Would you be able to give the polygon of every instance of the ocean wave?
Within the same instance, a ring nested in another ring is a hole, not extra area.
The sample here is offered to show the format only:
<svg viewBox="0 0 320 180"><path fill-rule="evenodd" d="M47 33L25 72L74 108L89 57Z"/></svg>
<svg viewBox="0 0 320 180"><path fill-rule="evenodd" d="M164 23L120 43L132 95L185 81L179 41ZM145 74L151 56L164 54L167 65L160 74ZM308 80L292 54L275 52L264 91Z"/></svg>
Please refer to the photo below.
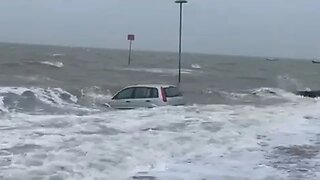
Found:
<svg viewBox="0 0 320 180"><path fill-rule="evenodd" d="M268 98L283 98L288 100L292 100L293 101L301 99L301 96L296 95L295 92L288 91L278 88L260 87L262 88L258 88L250 90L250 94L257 96Z"/></svg>
<svg viewBox="0 0 320 180"><path fill-rule="evenodd" d="M40 110L47 107L68 108L79 107L77 104L78 98L70 93L59 88L47 88L29 87L31 88L23 87L0 87L0 97L2 101L1 108L3 107L8 108L14 111L16 110L31 111L29 112Z"/></svg>
<svg viewBox="0 0 320 180"><path fill-rule="evenodd" d="M105 106L106 103L112 98L112 94L110 90L105 90L100 87L96 86L92 86L94 87L90 87L81 89L80 94L81 92L81 102L86 101L85 105L89 103L94 106Z"/></svg>
<svg viewBox="0 0 320 180"><path fill-rule="evenodd" d="M24 64L20 62L5 62L0 64L3 66L6 66L11 68L12 67L18 67Z"/></svg>
<svg viewBox="0 0 320 180"><path fill-rule="evenodd" d="M258 88L250 90L250 94L261 96L277 95L278 95L284 94L289 93L284 90L276 88L262 87L260 88Z"/></svg>
<svg viewBox="0 0 320 180"><path fill-rule="evenodd" d="M38 63L46 65L53 67L60 68L64 67L64 66L63 62L57 61L42 61Z"/></svg>
<svg viewBox="0 0 320 180"><path fill-rule="evenodd" d="M0 122L0 129L5 132L0 134L0 141L3 142L0 152L0 156L8 161L0 161L0 177L7 178L14 176L19 177L42 179L46 177L72 179L201 179L294 179L295 175L303 179L311 176L319 179L319 160L310 156L319 143L318 132L320 125L319 102L305 102L289 103L264 107L245 105L232 106L226 105L198 105L182 107L163 107L151 109L140 109L124 111L112 111L81 116L75 115L37 115L17 114L9 118L2 118ZM299 152L285 155L280 154L281 148L286 152ZM302 167L308 171L301 172ZM14 168L17 164L21 168Z"/></svg>
<svg viewBox="0 0 320 180"><path fill-rule="evenodd" d="M55 80L48 77L47 77L42 76L38 75L24 76L18 75L13 76L18 79L23 80L26 82L44 82L55 81Z"/></svg>
<svg viewBox="0 0 320 180"><path fill-rule="evenodd" d="M196 69L202 69L202 67L198 64L193 64L192 63L191 68Z"/></svg>
<svg viewBox="0 0 320 180"><path fill-rule="evenodd" d="M231 100L243 102L251 102L258 103L259 101L263 104L264 100L269 103L269 100L279 100L279 102L288 101L295 102L301 100L302 96L298 95L293 92L288 91L278 88L265 87L261 87L259 88L251 89L240 92L230 92L218 89L210 88L209 88L202 92L209 95L213 94L214 95L218 95Z"/></svg>
<svg viewBox="0 0 320 180"><path fill-rule="evenodd" d="M268 81L268 79L264 77L252 76L238 76L237 78L242 80L257 81L257 82Z"/></svg>
<svg viewBox="0 0 320 180"><path fill-rule="evenodd" d="M52 57L59 58L65 56L64 54L55 53L51 55Z"/></svg>
<svg viewBox="0 0 320 180"><path fill-rule="evenodd" d="M29 87L31 88L23 87L0 87L0 94L8 94L12 93L18 95L24 95L24 93L29 92L31 92L37 97L44 102L50 103L50 105L53 101L56 104L61 104L61 105L67 100L71 102L76 103L77 101L77 97L73 95L68 92L63 90L60 88L47 88Z"/></svg>
<svg viewBox="0 0 320 180"><path fill-rule="evenodd" d="M26 63L30 64L39 65L45 65L51 67L57 68L61 68L65 66L64 65L63 62L57 61L29 61Z"/></svg>
<svg viewBox="0 0 320 180"><path fill-rule="evenodd" d="M0 112L9 112L7 108L5 107L3 99L4 99L4 97L0 97Z"/></svg>

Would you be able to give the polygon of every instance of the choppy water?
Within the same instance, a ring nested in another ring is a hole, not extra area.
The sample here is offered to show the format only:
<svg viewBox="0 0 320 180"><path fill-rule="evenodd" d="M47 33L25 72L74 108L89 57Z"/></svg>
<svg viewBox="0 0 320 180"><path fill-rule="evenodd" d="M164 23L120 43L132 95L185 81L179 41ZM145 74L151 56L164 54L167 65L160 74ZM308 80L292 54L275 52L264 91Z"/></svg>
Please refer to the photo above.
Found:
<svg viewBox="0 0 320 180"><path fill-rule="evenodd" d="M134 52L132 65L127 67L127 51L81 48L21 45L11 44L0 44L0 179L10 180L15 179L31 180L36 179L61 180L68 179L110 179L121 180L138 179L142 180L183 179L197 180L204 179L262 179L320 179L320 169L320 100L296 96L293 91L309 89L320 89L320 65L313 64L309 61L282 59L278 61L264 61L265 58L187 54L183 58L183 73L181 87L189 104L184 107L167 107L121 111L106 108L103 104L110 98L112 93L126 85L138 83L166 83L175 84L177 78L176 74L177 56L173 53Z"/></svg>

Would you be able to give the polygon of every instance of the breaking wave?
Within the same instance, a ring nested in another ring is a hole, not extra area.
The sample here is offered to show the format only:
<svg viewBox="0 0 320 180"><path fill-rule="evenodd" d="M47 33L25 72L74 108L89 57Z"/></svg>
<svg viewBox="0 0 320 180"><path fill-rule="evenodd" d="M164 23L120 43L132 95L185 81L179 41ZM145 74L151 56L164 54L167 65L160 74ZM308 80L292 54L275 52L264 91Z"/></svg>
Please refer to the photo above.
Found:
<svg viewBox="0 0 320 180"><path fill-rule="evenodd" d="M52 57L59 58L65 56L64 54L55 53L51 55Z"/></svg>
<svg viewBox="0 0 320 180"><path fill-rule="evenodd" d="M81 98L82 103L91 106L105 106L108 101L112 98L112 94L110 90L109 89L105 90L103 88L96 86L91 87L85 88L80 90Z"/></svg>
<svg viewBox="0 0 320 180"><path fill-rule="evenodd" d="M201 69L202 67L198 64L193 64L192 63L191 68L196 69Z"/></svg>
<svg viewBox="0 0 320 180"><path fill-rule="evenodd" d="M62 62L56 61L41 61L40 64L48 65L49 66L53 67L60 68L64 67L64 64Z"/></svg>
<svg viewBox="0 0 320 180"><path fill-rule="evenodd" d="M78 98L70 93L59 88L47 88L29 87L31 88L23 87L0 87L0 108L4 111L16 111L39 112L45 112L47 111L51 112L56 110L60 110L62 112L65 110L72 108L81 107L77 104Z"/></svg>
<svg viewBox="0 0 320 180"><path fill-rule="evenodd" d="M18 114L10 118L3 118L0 122L0 129L6 133L0 133L0 138L3 144L0 150L0 177L11 178L10 174L28 179L87 179L189 179L193 180L204 179L294 179L298 176L302 179L319 178L319 161L316 157L319 152L317 132L320 126L319 102L300 102L299 104L293 103L263 107L258 107L246 105L235 106L223 105L199 105L183 107L164 107L152 109L140 109L125 111L112 111L81 116L75 115L34 115Z"/></svg>
<svg viewBox="0 0 320 180"><path fill-rule="evenodd" d="M241 92L230 92L222 90L211 88L207 89L202 93L209 95L217 95L226 99L234 103L246 103L269 104L276 103L291 102L295 102L300 100L305 97L295 94L295 92L292 92L277 88L263 87L259 88L257 88L253 89L245 90Z"/></svg>
<svg viewBox="0 0 320 180"><path fill-rule="evenodd" d="M250 94L253 95L262 97L271 98L282 98L291 99L295 99L300 96L298 96L292 92L287 91L282 89L276 88L261 87L256 89L250 90Z"/></svg>
<svg viewBox="0 0 320 180"><path fill-rule="evenodd" d="M39 61L41 62L35 61L28 61L30 62L26 62L30 64L41 65L45 65L51 67L57 68L61 68L65 66L64 65L63 62L57 61Z"/></svg>

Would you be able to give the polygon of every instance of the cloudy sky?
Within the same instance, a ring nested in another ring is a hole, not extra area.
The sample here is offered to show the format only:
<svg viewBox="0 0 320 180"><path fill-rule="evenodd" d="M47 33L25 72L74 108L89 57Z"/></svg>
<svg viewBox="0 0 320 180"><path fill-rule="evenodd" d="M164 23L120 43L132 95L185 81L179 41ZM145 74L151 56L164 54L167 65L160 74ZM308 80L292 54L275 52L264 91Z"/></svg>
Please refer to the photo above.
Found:
<svg viewBox="0 0 320 180"><path fill-rule="evenodd" d="M174 4L172 0L0 0L0 42L16 42L61 45L126 49L128 45L126 38L127 33L136 33L135 49L146 50L171 51L177 51L178 44L178 5ZM184 7L183 50L188 52L265 56L320 58L320 0L190 0Z"/></svg>

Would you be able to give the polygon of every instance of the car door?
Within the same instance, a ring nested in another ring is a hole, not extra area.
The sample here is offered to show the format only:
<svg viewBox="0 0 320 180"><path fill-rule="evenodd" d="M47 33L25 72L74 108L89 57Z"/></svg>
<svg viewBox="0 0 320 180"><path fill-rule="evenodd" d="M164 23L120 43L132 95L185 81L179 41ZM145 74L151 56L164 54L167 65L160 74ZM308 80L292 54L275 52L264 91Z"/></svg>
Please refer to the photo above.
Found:
<svg viewBox="0 0 320 180"><path fill-rule="evenodd" d="M158 105L158 92L157 88L147 87L136 87L134 90L134 95L133 93L134 101L133 105L136 107L144 107L148 108L153 107Z"/></svg>
<svg viewBox="0 0 320 180"><path fill-rule="evenodd" d="M132 87L128 88L126 88L117 93L112 99L110 103L109 103L111 107L115 108L124 109L130 109L134 107L133 103L133 96L134 88Z"/></svg>

